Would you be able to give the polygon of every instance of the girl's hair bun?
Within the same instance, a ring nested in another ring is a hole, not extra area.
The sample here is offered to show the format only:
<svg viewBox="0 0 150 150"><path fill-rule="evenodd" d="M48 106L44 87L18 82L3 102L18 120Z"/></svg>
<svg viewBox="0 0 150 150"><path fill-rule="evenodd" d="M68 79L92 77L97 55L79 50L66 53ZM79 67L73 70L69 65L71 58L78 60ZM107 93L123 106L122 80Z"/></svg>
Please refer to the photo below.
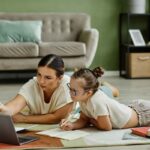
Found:
<svg viewBox="0 0 150 150"><path fill-rule="evenodd" d="M101 67L97 67L93 69L92 72L96 78L101 77L104 73L104 69Z"/></svg>

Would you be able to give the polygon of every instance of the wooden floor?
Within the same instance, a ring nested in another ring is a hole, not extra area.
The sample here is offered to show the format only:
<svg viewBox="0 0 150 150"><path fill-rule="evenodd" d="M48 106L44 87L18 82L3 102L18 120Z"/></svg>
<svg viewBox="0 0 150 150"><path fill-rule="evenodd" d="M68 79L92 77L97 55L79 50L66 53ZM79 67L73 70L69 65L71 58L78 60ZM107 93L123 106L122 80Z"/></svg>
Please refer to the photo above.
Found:
<svg viewBox="0 0 150 150"><path fill-rule="evenodd" d="M123 103L127 104L131 102L131 100L140 98L150 100L150 79L129 79L121 78L116 76L112 77L112 76L110 77L103 77L102 80L105 80L111 83L120 89L120 96L116 99L119 101L122 103ZM2 83L4 84L0 84L0 101L3 102L4 102L15 96L15 95L23 83L17 84L13 83L15 84L6 84ZM80 148L67 148L67 150L82 150L80 149L87 150L136 150L148 150L150 149L150 145L134 145L130 146L122 146L104 147L98 147Z"/></svg>

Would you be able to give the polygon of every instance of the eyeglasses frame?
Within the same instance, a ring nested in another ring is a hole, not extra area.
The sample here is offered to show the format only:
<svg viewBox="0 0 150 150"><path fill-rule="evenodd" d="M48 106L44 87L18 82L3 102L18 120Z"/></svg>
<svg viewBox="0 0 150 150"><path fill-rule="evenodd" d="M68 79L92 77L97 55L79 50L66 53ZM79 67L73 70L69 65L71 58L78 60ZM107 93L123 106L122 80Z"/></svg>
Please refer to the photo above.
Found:
<svg viewBox="0 0 150 150"><path fill-rule="evenodd" d="M70 87L70 83L67 83L67 87L68 87L70 91L71 92L69 93L74 92L73 96L78 96L77 92L79 91L73 89ZM84 93L88 91L90 90L88 89L84 89L84 92L82 95L86 94Z"/></svg>

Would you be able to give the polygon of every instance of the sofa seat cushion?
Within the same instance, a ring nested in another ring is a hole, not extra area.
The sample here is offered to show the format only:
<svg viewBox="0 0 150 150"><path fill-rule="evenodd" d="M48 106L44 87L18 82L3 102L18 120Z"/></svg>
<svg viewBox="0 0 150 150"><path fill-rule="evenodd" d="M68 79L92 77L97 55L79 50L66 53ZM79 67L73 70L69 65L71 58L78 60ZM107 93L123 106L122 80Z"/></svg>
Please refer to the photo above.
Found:
<svg viewBox="0 0 150 150"><path fill-rule="evenodd" d="M80 42L43 42L39 44L39 54L40 56L44 56L49 53L57 54L58 55L64 57L80 56L85 56L86 54L86 48L84 43Z"/></svg>
<svg viewBox="0 0 150 150"><path fill-rule="evenodd" d="M27 42L25 43L1 43L0 46L0 57L9 57L7 58L12 57L35 57L39 56L39 52L38 45L34 43Z"/></svg>

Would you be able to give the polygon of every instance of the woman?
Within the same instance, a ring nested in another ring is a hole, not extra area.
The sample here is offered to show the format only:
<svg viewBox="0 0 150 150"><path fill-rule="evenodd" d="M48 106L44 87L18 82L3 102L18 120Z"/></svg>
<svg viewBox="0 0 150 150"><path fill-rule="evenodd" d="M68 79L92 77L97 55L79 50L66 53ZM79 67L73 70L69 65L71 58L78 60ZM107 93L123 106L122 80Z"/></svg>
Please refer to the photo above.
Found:
<svg viewBox="0 0 150 150"><path fill-rule="evenodd" d="M6 112L12 115L13 117L14 122L27 123L58 123L61 119L65 117L68 112L68 111L72 106L72 102L67 85L67 84L70 80L69 76L64 75L64 63L61 57L51 54L42 58L38 65L36 78L35 77L24 84L14 99L13 99L4 105L2 103L0 106L0 112ZM20 113L27 105L29 109L29 114L27 115Z"/></svg>
<svg viewBox="0 0 150 150"><path fill-rule="evenodd" d="M92 124L96 127L101 130L111 130L114 128L118 129L125 128L129 128L139 126L149 126L150 124L150 101L142 100L137 100L135 101L129 106L124 105L113 99L107 96L102 90L98 90L99 84L98 80L97 80L102 74L101 68L97 67L99 68L97 68L93 70L86 69L81 69L73 74L71 78L70 83L68 86L70 90L71 97L74 102L79 102L81 111L80 118L76 121L75 122L67 121L67 119L63 119L60 125L61 128L65 130L72 130L82 128L90 124Z"/></svg>

